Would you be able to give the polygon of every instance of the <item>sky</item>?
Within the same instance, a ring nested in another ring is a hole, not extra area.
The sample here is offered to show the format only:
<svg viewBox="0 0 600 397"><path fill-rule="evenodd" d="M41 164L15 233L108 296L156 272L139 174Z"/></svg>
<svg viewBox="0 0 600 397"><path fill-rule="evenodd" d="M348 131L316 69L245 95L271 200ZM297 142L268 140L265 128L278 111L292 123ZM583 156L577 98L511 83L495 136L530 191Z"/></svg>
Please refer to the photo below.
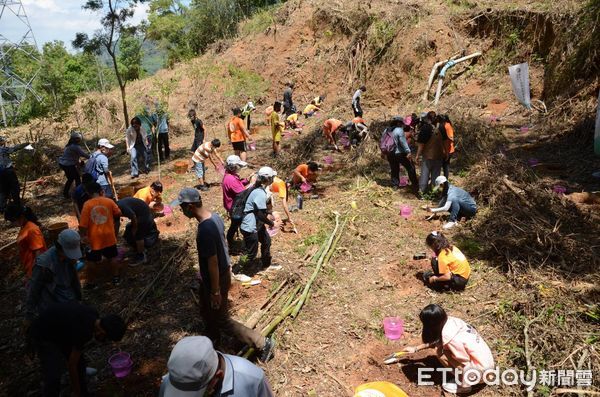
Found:
<svg viewBox="0 0 600 397"><path fill-rule="evenodd" d="M57 40L63 41L68 50L73 51L71 43L76 33L81 32L91 34L100 27L98 15L82 9L83 0L22 0L25 10L39 49L46 42ZM9 11L5 10L0 21L0 34L14 42L19 40L26 31L25 25ZM131 22L135 24L146 18L148 6L147 4L138 4L133 18Z"/></svg>

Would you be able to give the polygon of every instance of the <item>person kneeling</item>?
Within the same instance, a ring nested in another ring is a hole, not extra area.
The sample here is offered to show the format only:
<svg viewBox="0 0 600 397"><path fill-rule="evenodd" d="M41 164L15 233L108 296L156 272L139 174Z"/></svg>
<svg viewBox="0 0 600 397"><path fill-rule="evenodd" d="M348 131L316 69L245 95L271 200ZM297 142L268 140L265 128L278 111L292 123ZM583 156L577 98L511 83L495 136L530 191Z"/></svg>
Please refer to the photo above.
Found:
<svg viewBox="0 0 600 397"><path fill-rule="evenodd" d="M442 233L435 231L427 235L426 243L436 255L431 261L432 271L428 271L423 274L423 280L425 284L433 289L440 290L446 290L448 289L460 291L465 289L469 279L471 271L469 263L463 253L456 247L451 244Z"/></svg>

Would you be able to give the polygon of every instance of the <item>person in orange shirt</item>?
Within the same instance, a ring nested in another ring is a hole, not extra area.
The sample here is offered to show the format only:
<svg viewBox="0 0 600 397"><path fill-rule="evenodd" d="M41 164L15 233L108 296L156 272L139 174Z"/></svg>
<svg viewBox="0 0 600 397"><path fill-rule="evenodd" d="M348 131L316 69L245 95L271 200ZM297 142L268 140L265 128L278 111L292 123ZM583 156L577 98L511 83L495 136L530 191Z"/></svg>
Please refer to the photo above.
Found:
<svg viewBox="0 0 600 397"><path fill-rule="evenodd" d="M117 242L114 218L122 215L120 209L114 201L104 196L101 186L97 183L86 184L86 191L91 198L84 203L79 224L80 233L85 242L89 244L91 250L87 255L87 261L98 263L101 262L103 257L109 260L113 277L113 284L117 286L120 282L117 261L118 252L117 247ZM87 288L93 287L93 283L88 283Z"/></svg>
<svg viewBox="0 0 600 397"><path fill-rule="evenodd" d="M447 290L449 289L459 291L464 290L470 277L471 269L468 260L460 250L455 246L453 246L441 232L434 231L427 236L426 243L436 256L431 259L432 271L423 273L423 281L433 289L440 290Z"/></svg>
<svg viewBox="0 0 600 397"><path fill-rule="evenodd" d="M292 174L292 186L296 187L303 183L312 183L316 182L319 174L320 168L316 162L310 161L310 162L298 165Z"/></svg>
<svg viewBox="0 0 600 397"><path fill-rule="evenodd" d="M277 177L274 177L273 182L270 186L270 190L273 195L277 194L277 196L281 201L282 206L285 213L287 217L287 222L291 223L295 227L291 217L287 201L288 201L288 187L285 181ZM274 205L275 200L272 200ZM286 221L284 219L284 224Z"/></svg>
<svg viewBox="0 0 600 397"><path fill-rule="evenodd" d="M334 146L335 150L340 151L336 143L335 134L340 127L344 124L339 120L331 118L325 121L323 125L323 133L329 143Z"/></svg>
<svg viewBox="0 0 600 397"><path fill-rule="evenodd" d="M444 138L443 143L445 147L446 156L444 160L442 165L443 173L446 178L449 178L449 165L453 156L455 152L455 148L454 131L453 127L448 115L438 115L439 128L440 132L443 138Z"/></svg>
<svg viewBox="0 0 600 397"><path fill-rule="evenodd" d="M239 156L242 161L245 161L247 157L246 141L252 141L248 131L245 127L245 123L241 117L243 111L237 107L232 109L233 115L227 125L227 131L229 139L232 144L235 155Z"/></svg>
<svg viewBox="0 0 600 397"><path fill-rule="evenodd" d="M141 200L145 202L150 208L156 212L162 211L164 207L162 203L162 198L163 186L160 181L154 181L151 185L141 189L136 192L133 197Z"/></svg>
<svg viewBox="0 0 600 397"><path fill-rule="evenodd" d="M33 267L36 257L47 250L46 244L40 228L40 224L36 216L33 212L31 208L12 204L7 206L4 216L6 220L21 227L17 237L17 244L19 248L19 255L20 261L24 268L27 280L31 278Z"/></svg>

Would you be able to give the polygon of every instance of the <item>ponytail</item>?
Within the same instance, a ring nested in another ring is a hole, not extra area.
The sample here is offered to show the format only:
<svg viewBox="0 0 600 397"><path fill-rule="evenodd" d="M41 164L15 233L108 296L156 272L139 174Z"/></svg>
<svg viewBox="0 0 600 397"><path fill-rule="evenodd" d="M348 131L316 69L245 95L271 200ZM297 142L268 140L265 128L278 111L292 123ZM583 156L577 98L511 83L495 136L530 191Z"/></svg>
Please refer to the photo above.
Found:
<svg viewBox="0 0 600 397"><path fill-rule="evenodd" d="M13 204L11 204L6 207L5 214L5 219L10 222L14 222L18 220L22 216L27 220L39 226L42 226L37 217L31 208L27 206L20 206Z"/></svg>

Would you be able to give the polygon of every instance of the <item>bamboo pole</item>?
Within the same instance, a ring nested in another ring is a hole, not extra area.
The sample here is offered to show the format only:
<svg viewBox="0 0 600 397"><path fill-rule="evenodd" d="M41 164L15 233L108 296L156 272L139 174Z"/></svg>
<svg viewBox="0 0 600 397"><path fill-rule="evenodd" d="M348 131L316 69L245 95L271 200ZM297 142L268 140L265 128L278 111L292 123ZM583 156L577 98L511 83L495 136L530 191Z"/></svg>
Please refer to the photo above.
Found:
<svg viewBox="0 0 600 397"><path fill-rule="evenodd" d="M246 327L251 328L255 328L258 323L267 312L272 308L274 304L280 300L281 296L285 296L285 292L289 289L287 288L286 288L276 290L277 295L273 295L268 298L263 306L260 307L257 311L253 313L251 317L247 319L245 323Z"/></svg>

